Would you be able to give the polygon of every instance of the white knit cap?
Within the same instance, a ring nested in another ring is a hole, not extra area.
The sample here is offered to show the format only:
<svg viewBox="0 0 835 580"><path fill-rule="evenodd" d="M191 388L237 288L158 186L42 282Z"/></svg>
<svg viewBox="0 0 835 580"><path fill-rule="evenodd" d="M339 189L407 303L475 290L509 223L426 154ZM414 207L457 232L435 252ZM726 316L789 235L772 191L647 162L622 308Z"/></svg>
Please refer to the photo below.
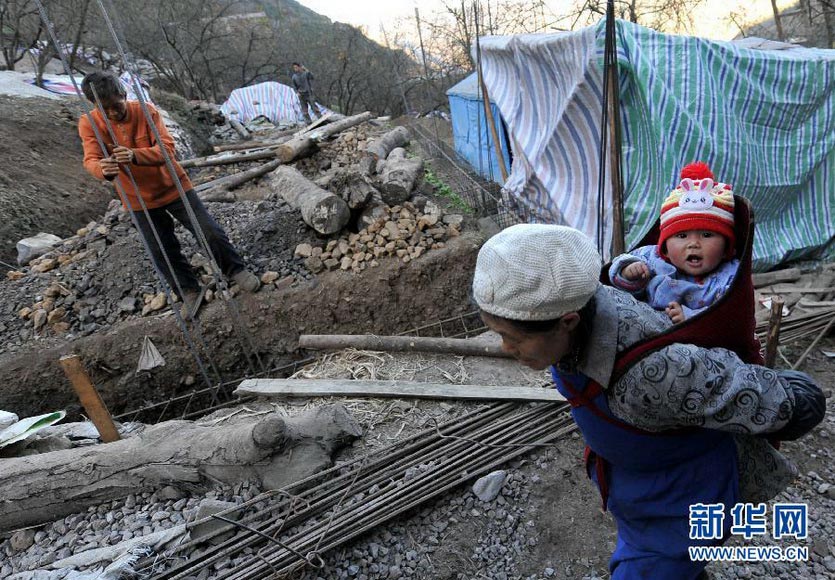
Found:
<svg viewBox="0 0 835 580"><path fill-rule="evenodd" d="M592 241L582 233L570 227L542 224L520 224L508 228L486 241L478 255L473 284L474 297L479 307L490 314L513 320L554 320L567 313L580 310L594 294L600 284L601 258Z"/></svg>

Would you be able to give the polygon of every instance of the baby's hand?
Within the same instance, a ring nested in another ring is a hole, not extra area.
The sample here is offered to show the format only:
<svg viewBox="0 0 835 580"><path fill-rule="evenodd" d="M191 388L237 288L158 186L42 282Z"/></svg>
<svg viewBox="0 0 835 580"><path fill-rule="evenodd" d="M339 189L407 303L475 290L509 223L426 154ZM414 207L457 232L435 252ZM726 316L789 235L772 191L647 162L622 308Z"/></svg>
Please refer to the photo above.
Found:
<svg viewBox="0 0 835 580"><path fill-rule="evenodd" d="M634 262L622 269L621 276L627 280L631 281L642 280L648 280L650 273L648 266L642 262Z"/></svg>
<svg viewBox="0 0 835 580"><path fill-rule="evenodd" d="M676 324L683 322L685 319L685 315L681 306L679 303L673 301L668 304L665 310L666 313L673 323Z"/></svg>

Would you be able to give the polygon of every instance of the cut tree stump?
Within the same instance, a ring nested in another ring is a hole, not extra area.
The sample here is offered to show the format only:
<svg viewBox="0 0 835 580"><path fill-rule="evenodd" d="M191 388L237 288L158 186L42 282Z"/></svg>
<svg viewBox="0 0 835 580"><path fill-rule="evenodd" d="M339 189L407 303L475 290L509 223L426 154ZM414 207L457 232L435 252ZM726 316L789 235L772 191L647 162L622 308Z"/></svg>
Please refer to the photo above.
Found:
<svg viewBox="0 0 835 580"><path fill-rule="evenodd" d="M391 151L398 147L402 147L409 143L410 139L410 134L407 128L403 126L399 126L383 135L383 136L370 142L366 148L366 153L376 160L386 159Z"/></svg>
<svg viewBox="0 0 835 580"><path fill-rule="evenodd" d="M297 170L291 167L283 166L275 170L270 176L270 188L281 195L291 207L299 211L305 223L321 234L329 235L340 231L348 222L350 218L350 211L346 202L339 196L321 188L306 178Z"/></svg>
<svg viewBox="0 0 835 580"><path fill-rule="evenodd" d="M386 160L380 179L382 200L390 206L398 205L408 200L419 181L423 177L424 167L422 158L405 158L405 150L401 148L395 148Z"/></svg>
<svg viewBox="0 0 835 580"><path fill-rule="evenodd" d="M247 379L242 382L234 393L240 396L296 397L342 396L349 397L376 397L483 400L528 401L566 401L556 389L548 388L487 385L461 385L442 383L427 383L393 380L389 381L329 379Z"/></svg>
<svg viewBox="0 0 835 580"><path fill-rule="evenodd" d="M331 405L292 418L270 413L259 420L208 426L188 421L170 421L147 427L141 434L104 445L76 448L37 455L3 459L3 484L0 488L0 531L35 525L139 492L150 491L169 485L205 487L206 481L236 484L247 479L259 479L264 487L275 489L296 481L330 465L333 453L359 436L362 432L343 406Z"/></svg>

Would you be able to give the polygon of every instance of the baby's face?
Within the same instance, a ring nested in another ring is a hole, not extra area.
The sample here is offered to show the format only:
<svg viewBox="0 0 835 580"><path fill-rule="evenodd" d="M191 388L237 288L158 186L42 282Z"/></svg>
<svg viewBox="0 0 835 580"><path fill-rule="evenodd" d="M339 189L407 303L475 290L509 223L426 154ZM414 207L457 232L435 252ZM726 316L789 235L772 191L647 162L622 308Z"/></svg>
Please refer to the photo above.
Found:
<svg viewBox="0 0 835 580"><path fill-rule="evenodd" d="M666 250L665 254L673 265L680 271L692 276L703 276L715 270L721 263L725 255L726 243L725 237L712 231L702 230L688 230L675 234L666 240Z"/></svg>

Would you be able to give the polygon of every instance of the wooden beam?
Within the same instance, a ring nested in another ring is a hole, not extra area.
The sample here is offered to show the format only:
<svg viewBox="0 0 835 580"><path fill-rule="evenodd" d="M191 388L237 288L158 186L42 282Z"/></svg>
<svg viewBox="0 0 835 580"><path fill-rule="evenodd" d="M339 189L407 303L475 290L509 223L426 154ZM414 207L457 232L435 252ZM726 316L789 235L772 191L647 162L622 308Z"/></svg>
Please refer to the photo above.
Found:
<svg viewBox="0 0 835 580"><path fill-rule="evenodd" d="M425 383L409 381L398 381L327 379L247 379L242 382L234 392L239 396L296 397L337 396L348 397L418 398L439 399L496 400L531 401L565 401L564 397L554 388L545 388L484 385L458 385L442 383Z"/></svg>
<svg viewBox="0 0 835 580"><path fill-rule="evenodd" d="M502 351L500 342L489 343L470 339L394 336L359 335L300 335L299 340L299 348L322 350L337 350L347 348L355 348L361 350L374 350L388 352L426 352L467 356L483 356L505 358L513 358L510 354Z"/></svg>

